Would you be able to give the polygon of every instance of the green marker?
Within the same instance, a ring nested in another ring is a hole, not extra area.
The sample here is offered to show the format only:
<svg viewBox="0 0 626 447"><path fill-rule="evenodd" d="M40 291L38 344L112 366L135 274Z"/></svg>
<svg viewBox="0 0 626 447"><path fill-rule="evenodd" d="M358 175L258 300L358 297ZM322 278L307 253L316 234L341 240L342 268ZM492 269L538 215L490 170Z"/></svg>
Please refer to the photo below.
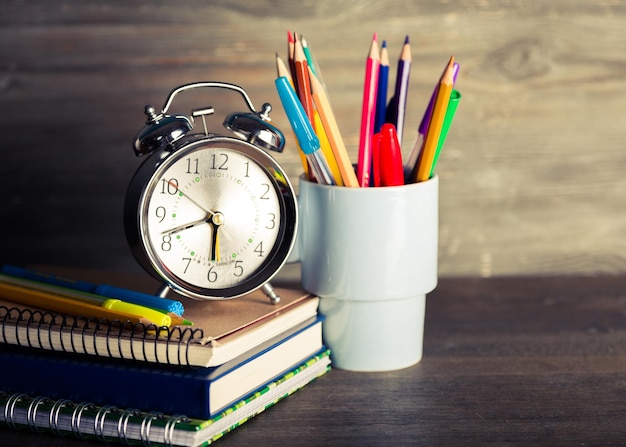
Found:
<svg viewBox="0 0 626 447"><path fill-rule="evenodd" d="M454 119L458 105L462 97L461 93L453 88L450 98L446 111L440 135L432 165L430 176L431 178L434 174L434 170L442 148L445 143L446 138L450 127Z"/></svg>

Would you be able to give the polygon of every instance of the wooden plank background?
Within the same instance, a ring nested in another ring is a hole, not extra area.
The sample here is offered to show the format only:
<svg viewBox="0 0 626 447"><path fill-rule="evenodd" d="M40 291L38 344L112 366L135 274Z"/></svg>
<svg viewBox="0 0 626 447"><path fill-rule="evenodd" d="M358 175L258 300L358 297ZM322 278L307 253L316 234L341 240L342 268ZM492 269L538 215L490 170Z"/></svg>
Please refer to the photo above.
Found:
<svg viewBox="0 0 626 447"><path fill-rule="evenodd" d="M409 145L435 82L451 54L462 65L457 87L464 95L440 163L440 271L442 276L475 276L622 273L626 270L626 214L624 204L626 153L626 1L526 1L465 0L453 2L377 1L148 1L3 1L0 22L0 114L2 203L0 207L0 261L18 264L60 264L124 270L138 269L127 248L122 227L122 207L126 186L141 161L132 154L131 141L144 123L143 105L161 106L168 92L177 85L200 80L228 81L244 86L257 106L269 100L274 106L274 123L291 133L273 86L275 52L286 58L286 32L291 29L304 34L316 55L353 160L356 156L364 61L374 31L389 44L393 74L403 38L410 34L413 58L405 147ZM245 108L238 95L182 97L179 111L211 104L224 114ZM301 168L292 144L278 158L295 180Z"/></svg>

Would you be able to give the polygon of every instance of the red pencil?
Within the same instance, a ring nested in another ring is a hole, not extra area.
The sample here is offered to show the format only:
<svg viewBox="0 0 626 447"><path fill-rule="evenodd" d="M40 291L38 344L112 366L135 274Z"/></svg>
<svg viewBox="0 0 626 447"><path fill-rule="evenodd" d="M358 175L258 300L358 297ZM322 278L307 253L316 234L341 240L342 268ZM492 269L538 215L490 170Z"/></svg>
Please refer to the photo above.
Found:
<svg viewBox="0 0 626 447"><path fill-rule="evenodd" d="M288 67L290 71L291 76L294 83L294 88L296 88L296 80L294 79L295 75L294 59L295 41L294 37L295 33L288 31L288 38L287 59Z"/></svg>
<svg viewBox="0 0 626 447"><path fill-rule="evenodd" d="M312 123L314 122L314 107L310 83L308 65L302 45L299 39L295 39L294 56L294 61L295 77L294 82L297 87L297 93L307 116Z"/></svg>
<svg viewBox="0 0 626 447"><path fill-rule="evenodd" d="M381 179L381 170L382 170L380 157L381 153L382 145L382 135L380 132L374 134L372 138L372 174L371 172L372 179L372 184L374 187L378 187L382 186Z"/></svg>
<svg viewBox="0 0 626 447"><path fill-rule="evenodd" d="M360 136L357 169L357 179L361 187L368 187L370 184L370 174L372 158L372 139L374 131L376 108L376 101L380 60L376 33L374 33L367 60L366 61L366 69L364 85L361 118Z"/></svg>

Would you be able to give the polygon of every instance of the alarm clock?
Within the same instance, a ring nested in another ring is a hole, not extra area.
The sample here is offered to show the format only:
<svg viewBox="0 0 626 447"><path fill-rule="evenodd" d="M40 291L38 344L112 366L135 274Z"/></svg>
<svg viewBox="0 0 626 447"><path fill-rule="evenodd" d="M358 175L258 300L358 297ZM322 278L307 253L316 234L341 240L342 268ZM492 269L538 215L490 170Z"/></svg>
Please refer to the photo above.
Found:
<svg viewBox="0 0 626 447"><path fill-rule="evenodd" d="M284 147L284 137L281 131L270 123L271 104L267 103L257 112L245 90L237 85L219 82L197 82L179 86L170 92L160 113L150 105L145 106L146 124L134 139L133 148L136 156L147 156L134 175L128 187L124 208L124 223L126 236L133 255L145 270L164 283L157 294L164 296L171 290L189 298L218 300L236 298L261 288L273 303L280 299L270 284L271 280L285 263L294 244L298 223L297 205L294 191L285 171L267 151L281 152ZM214 106L200 107L187 114L167 114L174 99L181 92L195 89L228 89L241 95L250 111L227 113L222 124L232 134L226 135L210 133L207 129L205 117L215 113ZM200 131L196 130L199 119L204 123Z"/></svg>

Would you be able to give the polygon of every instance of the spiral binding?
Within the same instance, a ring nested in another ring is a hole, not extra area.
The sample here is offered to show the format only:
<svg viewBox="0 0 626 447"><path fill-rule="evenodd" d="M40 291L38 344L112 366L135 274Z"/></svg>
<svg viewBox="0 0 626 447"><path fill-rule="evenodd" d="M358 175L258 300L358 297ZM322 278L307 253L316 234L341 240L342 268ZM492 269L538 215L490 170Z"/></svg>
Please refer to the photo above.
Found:
<svg viewBox="0 0 626 447"><path fill-rule="evenodd" d="M189 349L192 344L201 344L204 337L203 328L179 327L161 327L128 321L100 319L89 317L66 315L50 312L0 305L0 342L35 348L77 353L85 353L103 357L115 357L146 362L190 366ZM170 356L170 349L165 349L165 358L159 354L159 346L164 343L169 345L176 344L176 357ZM125 344L130 347L130 353L126 354L122 348ZM106 341L104 349L96 343L102 340ZM136 349L135 342L139 342L141 349ZM69 336L69 345L65 339Z"/></svg>
<svg viewBox="0 0 626 447"><path fill-rule="evenodd" d="M97 406L88 402L75 403L66 399L60 399L55 401L43 396L33 398L21 393L10 394L0 391L0 402L4 402L2 409L3 422L9 427L16 430L21 427L25 427L36 433L47 431L59 436L70 434L80 439L93 438L102 442L107 442L111 437L110 426L107 422L107 416L111 415L113 420L117 421L117 440L126 445L134 445L139 441L145 446L152 446L151 436L152 424L158 420L163 432L163 438L157 445L173 446L176 427L181 423L189 423L189 418L183 415L166 416L159 412L152 412L144 413L137 409L130 409L122 410L115 406ZM139 439L130 438L128 432L129 424L131 417L140 421ZM39 412L46 413L48 425L46 427L37 416ZM60 419L63 414L69 421L69 427L61 428ZM88 418L85 413L91 414Z"/></svg>
<svg viewBox="0 0 626 447"><path fill-rule="evenodd" d="M142 413L137 409L127 409L123 411L118 420L117 429L117 435L120 442L125 445L132 445L131 439L127 437L128 424L130 417L139 417Z"/></svg>

